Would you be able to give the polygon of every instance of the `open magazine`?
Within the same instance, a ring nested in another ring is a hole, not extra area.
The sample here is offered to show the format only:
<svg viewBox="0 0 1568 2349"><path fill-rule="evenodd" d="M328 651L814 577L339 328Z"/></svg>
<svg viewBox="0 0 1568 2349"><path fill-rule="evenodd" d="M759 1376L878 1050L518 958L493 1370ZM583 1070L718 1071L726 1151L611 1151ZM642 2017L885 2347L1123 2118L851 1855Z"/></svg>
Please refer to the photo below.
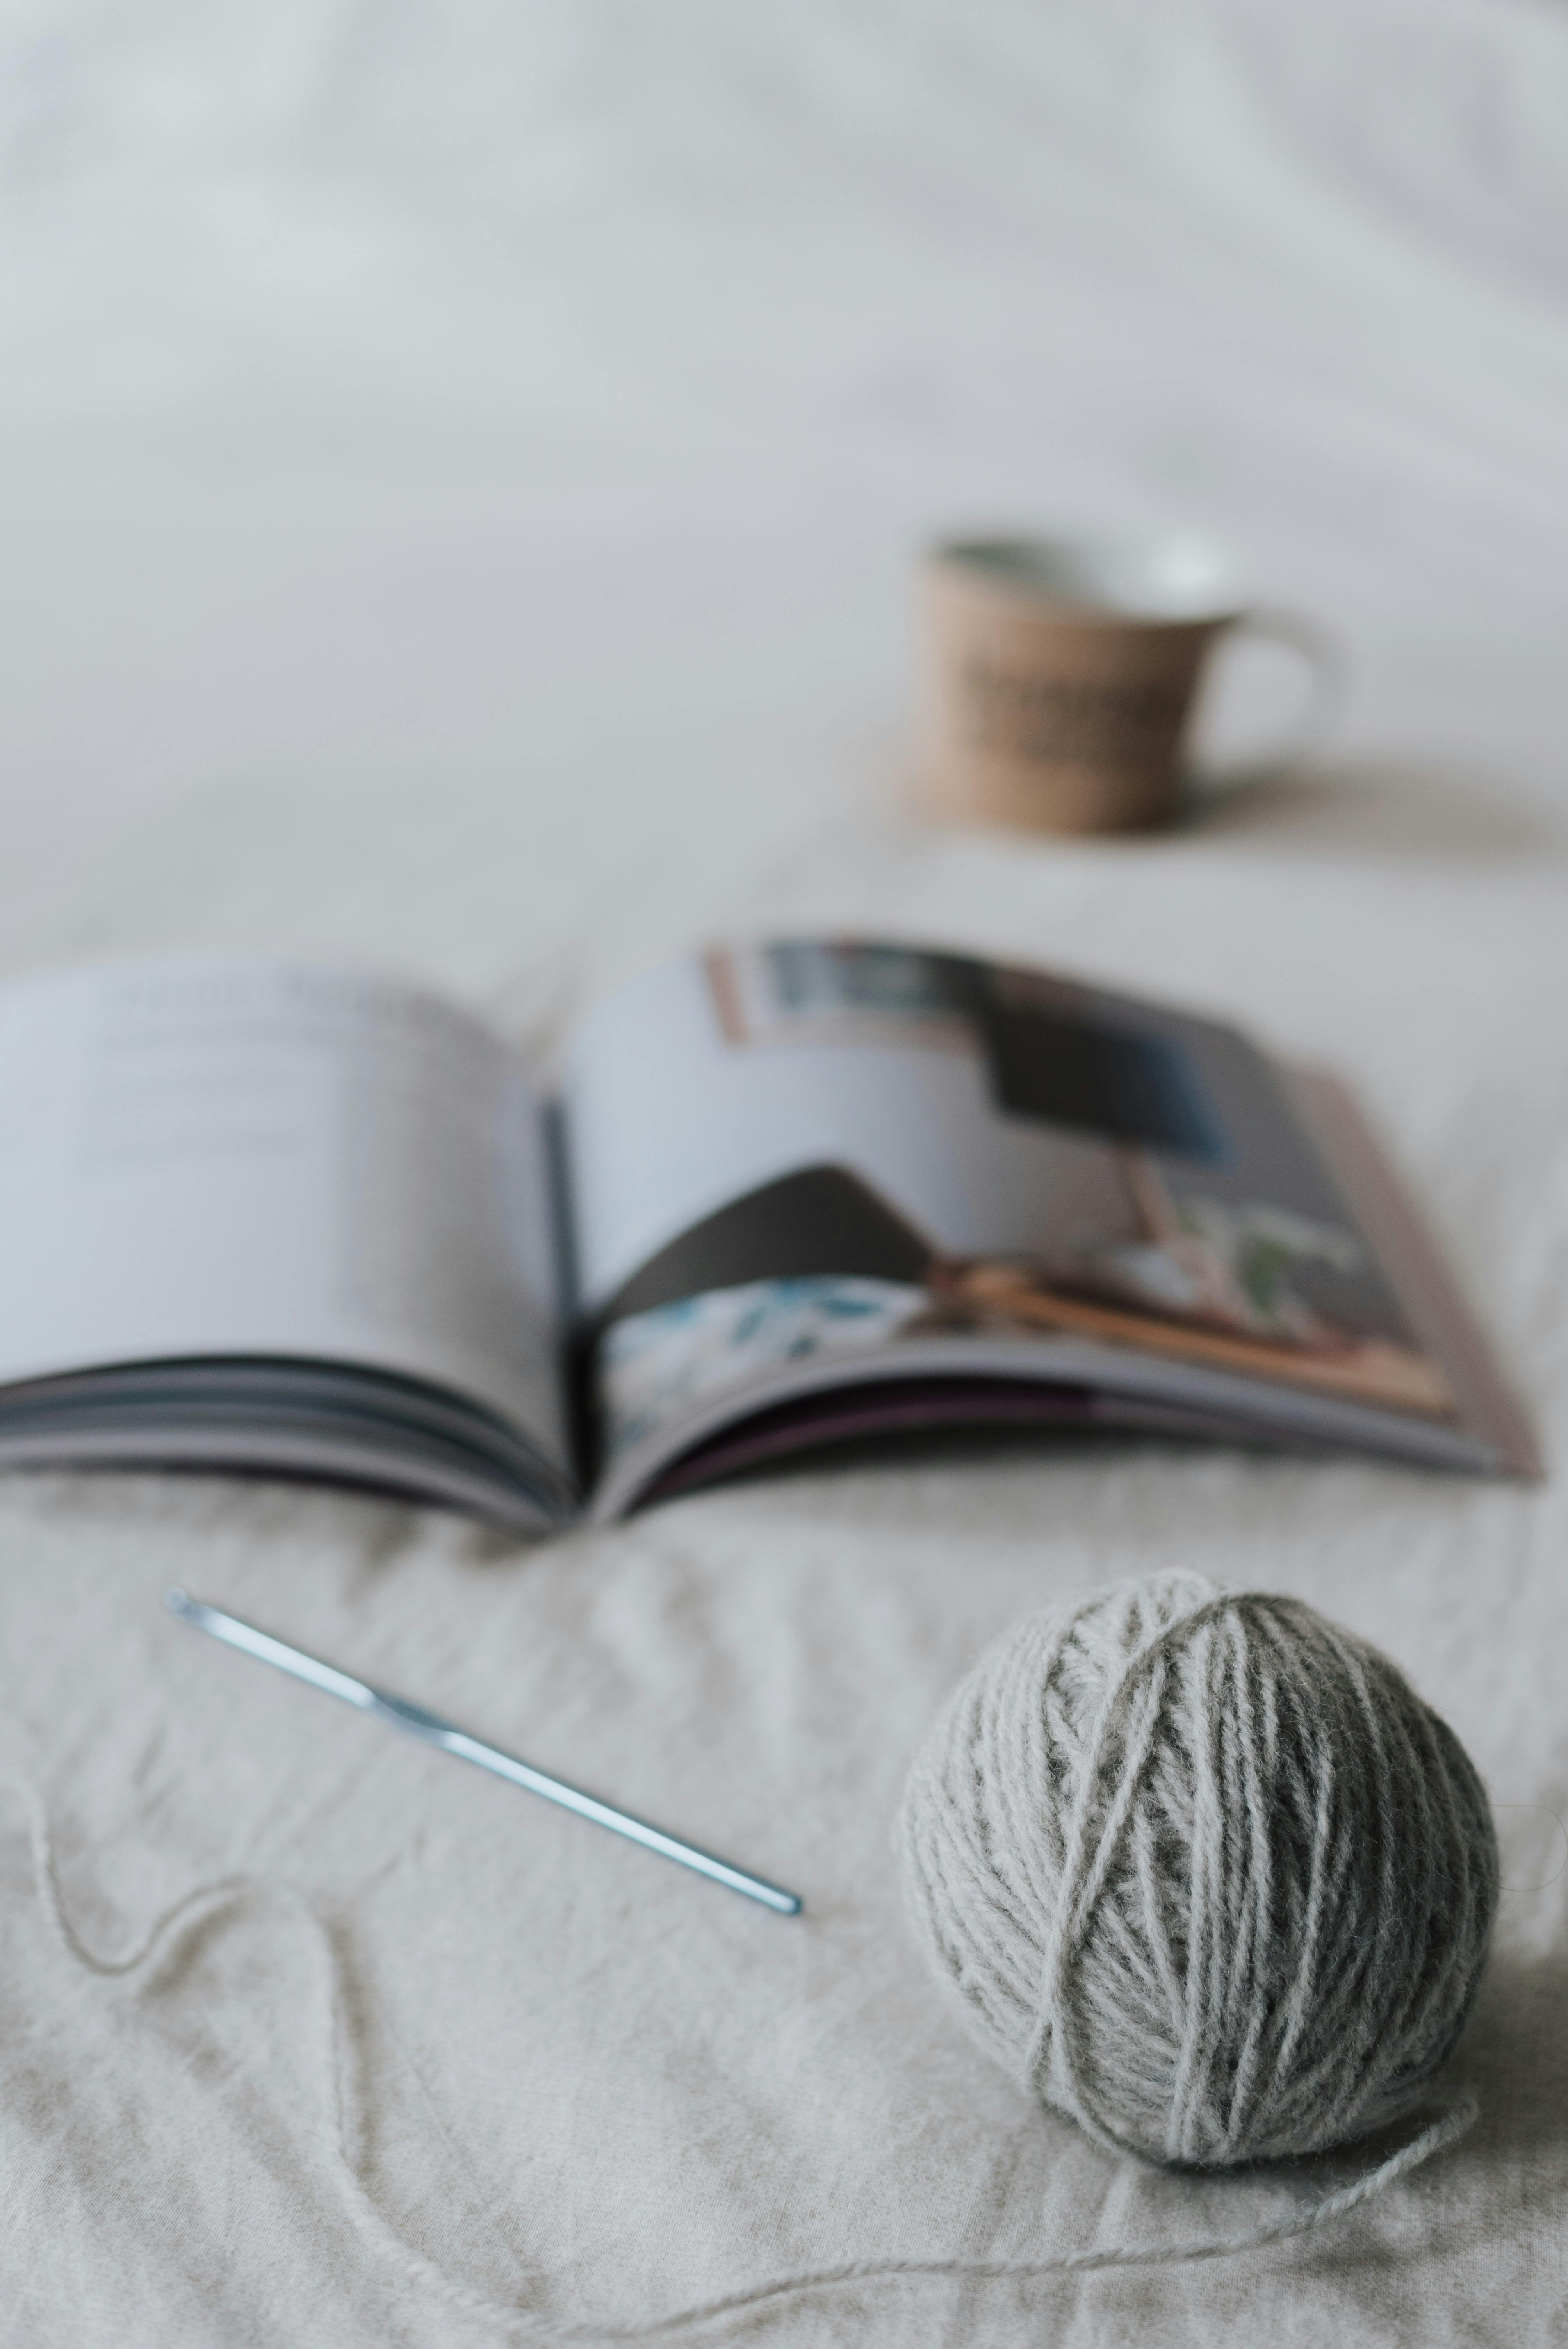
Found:
<svg viewBox="0 0 1568 2349"><path fill-rule="evenodd" d="M719 948L644 978L603 1002L579 1026L548 1100L514 1051L469 1014L409 985L337 969L252 961L136 964L36 978L0 992L0 1464L217 1465L350 1480L542 1529L586 1507L601 1519L717 1477L843 1440L965 1426L1130 1429L1362 1449L1469 1472L1538 1473L1528 1426L1346 1093L1330 1080L1282 1071L1233 1030L1049 975L892 943L806 939Z"/></svg>

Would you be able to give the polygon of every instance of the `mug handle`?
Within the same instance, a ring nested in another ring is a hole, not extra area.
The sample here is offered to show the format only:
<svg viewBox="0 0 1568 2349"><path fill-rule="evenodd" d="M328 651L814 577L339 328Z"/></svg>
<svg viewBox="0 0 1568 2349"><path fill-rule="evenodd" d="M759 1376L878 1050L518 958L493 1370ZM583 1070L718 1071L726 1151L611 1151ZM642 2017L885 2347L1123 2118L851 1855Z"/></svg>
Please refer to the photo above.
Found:
<svg viewBox="0 0 1568 2349"><path fill-rule="evenodd" d="M1190 765L1183 775L1189 802L1202 802L1256 782L1273 779L1315 754L1333 730L1346 700L1346 664L1336 641L1312 620L1284 608L1264 607L1241 614L1229 624L1225 633L1228 642L1244 636L1282 647L1296 654L1310 673L1307 701L1294 726L1271 751L1232 763Z"/></svg>

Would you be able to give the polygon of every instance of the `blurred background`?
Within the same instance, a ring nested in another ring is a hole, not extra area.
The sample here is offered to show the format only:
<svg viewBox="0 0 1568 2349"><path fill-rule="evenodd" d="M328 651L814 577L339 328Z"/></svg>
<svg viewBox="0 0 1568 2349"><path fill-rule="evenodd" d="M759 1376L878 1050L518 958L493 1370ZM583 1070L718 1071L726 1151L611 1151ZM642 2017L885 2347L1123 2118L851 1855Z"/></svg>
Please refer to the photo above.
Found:
<svg viewBox="0 0 1568 2349"><path fill-rule="evenodd" d="M1142 859L1204 854L1516 868L1562 858L1568 500L1568 13L1554 0L802 0L773 11L717 0L8 0L0 11L0 963L183 944L317 950L397 961L521 1006L775 908L851 919L866 901L928 930L955 904ZM1204 523L1235 542L1264 594L1311 610L1346 645L1356 688L1335 758L1161 850L929 839L902 809L917 706L910 566L922 542L952 526L1127 528Z"/></svg>

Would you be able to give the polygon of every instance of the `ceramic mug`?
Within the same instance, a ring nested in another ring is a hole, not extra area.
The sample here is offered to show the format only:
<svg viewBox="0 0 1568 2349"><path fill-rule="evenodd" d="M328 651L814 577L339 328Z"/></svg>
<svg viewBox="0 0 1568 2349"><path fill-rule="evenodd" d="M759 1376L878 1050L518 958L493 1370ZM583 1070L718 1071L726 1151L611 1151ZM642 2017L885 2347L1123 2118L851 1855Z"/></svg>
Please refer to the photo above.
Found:
<svg viewBox="0 0 1568 2349"><path fill-rule="evenodd" d="M1251 604L1222 551L1197 535L1174 533L1120 543L1071 538L977 538L946 542L933 549L923 568L933 683L929 749L923 773L923 798L933 813L1060 833L1094 833L1150 825L1168 819L1206 791L1247 781L1294 765L1319 744L1340 700L1340 665L1328 641L1307 621ZM1243 632L1287 647L1309 669L1308 704L1288 739L1229 772L1193 767L1185 746L1204 667L1217 645Z"/></svg>

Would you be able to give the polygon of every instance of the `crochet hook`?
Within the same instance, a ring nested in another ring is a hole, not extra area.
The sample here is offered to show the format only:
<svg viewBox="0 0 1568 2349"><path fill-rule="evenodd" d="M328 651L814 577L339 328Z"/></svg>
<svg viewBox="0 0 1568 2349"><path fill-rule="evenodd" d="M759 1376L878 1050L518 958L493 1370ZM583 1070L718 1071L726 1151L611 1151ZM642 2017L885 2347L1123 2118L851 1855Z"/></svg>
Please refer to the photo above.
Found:
<svg viewBox="0 0 1568 2349"><path fill-rule="evenodd" d="M223 1610L191 1598L174 1587L165 1593L164 1604L170 1614L237 1650L273 1665L312 1686L337 1697L414 1739L467 1761L785 1915L799 1914L804 1906L800 1897L733 1865L473 1736L442 1716L363 1681Z"/></svg>

